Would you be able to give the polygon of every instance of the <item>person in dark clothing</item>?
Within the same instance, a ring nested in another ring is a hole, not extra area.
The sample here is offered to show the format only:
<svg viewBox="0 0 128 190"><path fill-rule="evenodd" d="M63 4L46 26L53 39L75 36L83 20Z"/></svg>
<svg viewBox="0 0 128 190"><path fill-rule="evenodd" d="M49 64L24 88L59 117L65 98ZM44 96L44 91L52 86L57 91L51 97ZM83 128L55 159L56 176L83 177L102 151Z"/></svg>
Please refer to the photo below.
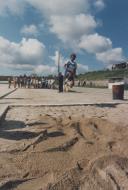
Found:
<svg viewBox="0 0 128 190"><path fill-rule="evenodd" d="M59 74L59 92L63 92L63 76L61 72Z"/></svg>
<svg viewBox="0 0 128 190"><path fill-rule="evenodd" d="M8 80L8 88L12 87L11 86L11 77L9 77Z"/></svg>
<svg viewBox="0 0 128 190"><path fill-rule="evenodd" d="M17 77L17 80L18 88L22 87L21 86L21 82L20 84L21 80L20 82L20 77Z"/></svg>

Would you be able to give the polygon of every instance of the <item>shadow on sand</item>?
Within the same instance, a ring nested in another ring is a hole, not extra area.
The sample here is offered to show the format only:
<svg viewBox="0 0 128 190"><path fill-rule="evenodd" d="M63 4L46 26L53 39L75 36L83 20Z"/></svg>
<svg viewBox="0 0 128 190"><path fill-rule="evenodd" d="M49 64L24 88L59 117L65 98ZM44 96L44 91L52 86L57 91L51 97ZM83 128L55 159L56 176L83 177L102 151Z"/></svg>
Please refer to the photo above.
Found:
<svg viewBox="0 0 128 190"><path fill-rule="evenodd" d="M8 121L4 120L3 120L1 124L0 137L1 138L7 139L10 140L18 140L16 141L35 138L42 134L42 131L44 130L43 126L42 129L38 132L29 131L30 129L30 127L27 127L25 123L21 121L7 120ZM47 131L47 138L50 138L64 136L65 134L63 132L59 131L52 131L54 132L50 132L48 133ZM25 128L28 130L23 130L21 129ZM35 128L36 130L36 127Z"/></svg>
<svg viewBox="0 0 128 190"><path fill-rule="evenodd" d="M11 140L15 140L30 139L34 138L41 134L41 132L35 133L37 132L23 131L19 130L27 127L26 126L25 123L21 121L7 120L3 120L1 123L0 138L3 138ZM18 130L15 130L16 129Z"/></svg>
<svg viewBox="0 0 128 190"><path fill-rule="evenodd" d="M68 93L84 93L82 92L73 90L69 90Z"/></svg>

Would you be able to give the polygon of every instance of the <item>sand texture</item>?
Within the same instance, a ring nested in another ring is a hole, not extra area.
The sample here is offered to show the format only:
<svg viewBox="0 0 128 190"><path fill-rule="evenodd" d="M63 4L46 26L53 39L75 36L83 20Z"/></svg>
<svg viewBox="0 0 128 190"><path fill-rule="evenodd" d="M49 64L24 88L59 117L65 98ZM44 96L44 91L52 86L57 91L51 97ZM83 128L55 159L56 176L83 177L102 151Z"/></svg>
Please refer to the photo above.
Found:
<svg viewBox="0 0 128 190"><path fill-rule="evenodd" d="M128 110L128 105L126 104L117 105L95 106L45 107L14 107L10 108L1 123L0 138L0 190L128 190Z"/></svg>

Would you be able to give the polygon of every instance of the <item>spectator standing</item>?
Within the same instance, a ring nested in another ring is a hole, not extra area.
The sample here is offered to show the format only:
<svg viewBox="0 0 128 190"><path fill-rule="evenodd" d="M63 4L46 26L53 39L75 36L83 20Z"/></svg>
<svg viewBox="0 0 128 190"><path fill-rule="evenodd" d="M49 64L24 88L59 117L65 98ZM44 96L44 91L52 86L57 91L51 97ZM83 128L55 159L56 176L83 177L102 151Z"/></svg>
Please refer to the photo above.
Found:
<svg viewBox="0 0 128 190"><path fill-rule="evenodd" d="M63 76L61 72L59 74L59 92L63 92Z"/></svg>
<svg viewBox="0 0 128 190"><path fill-rule="evenodd" d="M11 88L11 77L9 77L8 80L8 88Z"/></svg>

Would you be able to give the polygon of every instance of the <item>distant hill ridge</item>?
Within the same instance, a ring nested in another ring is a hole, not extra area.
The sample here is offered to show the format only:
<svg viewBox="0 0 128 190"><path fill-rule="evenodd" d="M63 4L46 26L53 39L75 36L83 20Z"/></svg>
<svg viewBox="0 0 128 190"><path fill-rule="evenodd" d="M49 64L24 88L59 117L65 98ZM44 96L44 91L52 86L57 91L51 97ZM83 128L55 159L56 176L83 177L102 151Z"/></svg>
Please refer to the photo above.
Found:
<svg viewBox="0 0 128 190"><path fill-rule="evenodd" d="M91 71L84 74L79 74L77 77L78 79L83 80L108 80L109 78L116 77L128 78L128 69L120 69L116 70L107 70ZM0 76L0 81L7 81L9 76Z"/></svg>
<svg viewBox="0 0 128 190"><path fill-rule="evenodd" d="M79 80L107 80L113 77L124 78L128 78L128 69L120 69L118 70L104 70L96 71L88 72L84 74L79 74L78 77Z"/></svg>

